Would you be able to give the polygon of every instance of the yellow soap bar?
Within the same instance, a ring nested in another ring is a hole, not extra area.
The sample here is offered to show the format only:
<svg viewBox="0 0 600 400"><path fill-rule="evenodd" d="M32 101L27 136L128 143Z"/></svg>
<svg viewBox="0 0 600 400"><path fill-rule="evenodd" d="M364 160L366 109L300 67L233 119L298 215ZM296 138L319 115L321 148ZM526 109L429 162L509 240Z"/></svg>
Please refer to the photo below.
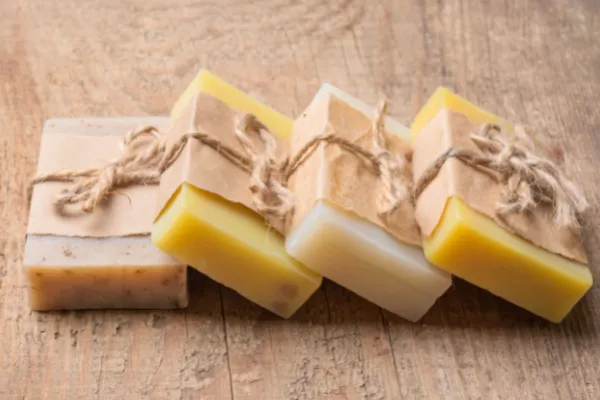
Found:
<svg viewBox="0 0 600 400"><path fill-rule="evenodd" d="M419 111L411 125L412 139L427 125L429 121L433 119L440 109L447 109L459 112L467 116L474 124L493 123L500 125L504 130L513 131L513 127L510 123L495 115L477 106L455 94L444 87L439 87L429 99L423 108Z"/></svg>
<svg viewBox="0 0 600 400"><path fill-rule="evenodd" d="M430 236L424 236L423 245L426 257L434 264L523 308L553 322L560 323L591 286L593 279L589 269L586 265L547 251L516 235L509 233L501 227L496 222L471 208L459 198L454 196L448 199L442 218ZM420 118L413 123L413 137L444 107L459 111L472 121L478 123L488 122L509 125L501 119L477 107L442 88L437 91L419 114Z"/></svg>
<svg viewBox="0 0 600 400"><path fill-rule="evenodd" d="M321 276L310 270L286 253L284 239L274 228L269 228L263 218L241 204L230 202L221 197L184 182L179 188L154 223L152 234L153 243L164 252L189 265L217 281L233 289L250 300L280 316L288 319L318 288L322 280ZM205 91L238 111L253 113L275 134L283 138L290 137L292 124L290 119L259 103L208 72L202 70L173 109L173 118L177 118L195 93Z"/></svg>
<svg viewBox="0 0 600 400"><path fill-rule="evenodd" d="M553 322L560 322L590 287L592 283L592 277L588 267L542 249L519 237L507 232L490 219L473 210L457 197L452 197L448 202L441 221L432 235L424 240L424 249L426 257L433 263L464 279Z"/></svg>
<svg viewBox="0 0 600 400"><path fill-rule="evenodd" d="M200 70L198 74L185 90L176 102L171 111L171 120L174 121L180 117L192 97L197 93L202 91L211 95L221 100L226 103L232 108L240 112L254 115L274 134L283 139L287 139L291 136L292 126L292 120L266 105L260 103L247 94L238 89L206 70Z"/></svg>

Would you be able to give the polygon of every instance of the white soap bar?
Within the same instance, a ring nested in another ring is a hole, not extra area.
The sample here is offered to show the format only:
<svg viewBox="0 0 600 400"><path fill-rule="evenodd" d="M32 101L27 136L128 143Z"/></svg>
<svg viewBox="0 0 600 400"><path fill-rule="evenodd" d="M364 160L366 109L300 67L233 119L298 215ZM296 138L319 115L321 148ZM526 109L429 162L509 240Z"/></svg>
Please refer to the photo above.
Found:
<svg viewBox="0 0 600 400"><path fill-rule="evenodd" d="M323 201L319 201L294 230L287 236L286 251L308 267L383 308L411 321L418 321L451 285L451 275L431 265L425 258L421 248L400 242L377 225L339 209ZM374 109L326 83L317 94L330 93L337 97L368 116L373 115ZM386 122L386 128L389 132L407 137L409 129L388 118Z"/></svg>
<svg viewBox="0 0 600 400"><path fill-rule="evenodd" d="M318 98L327 94L332 94L339 99L344 101L350 106L371 118L374 116L375 111L374 107L370 106L362 101L350 95L338 88L328 83L324 83L312 101L317 101ZM386 130L401 137L407 141L409 141L411 137L411 130L407 127L398 122L389 116L386 116L385 123Z"/></svg>

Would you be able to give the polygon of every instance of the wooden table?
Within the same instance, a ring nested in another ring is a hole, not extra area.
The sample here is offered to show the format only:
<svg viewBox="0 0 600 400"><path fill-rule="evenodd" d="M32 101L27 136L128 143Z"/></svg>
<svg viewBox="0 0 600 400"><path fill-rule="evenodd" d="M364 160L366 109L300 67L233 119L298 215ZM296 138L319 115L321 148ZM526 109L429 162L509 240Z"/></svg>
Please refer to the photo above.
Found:
<svg viewBox="0 0 600 400"><path fill-rule="evenodd" d="M562 325L551 325L460 280L420 323L412 324L383 311L329 281L289 322L279 319L197 273L191 273L191 305L186 311L115 311L30 313L21 262L27 214L25 184L34 171L43 120L54 117L166 115L179 92L203 65L288 114L297 115L326 80L372 103L382 93L392 100L391 113L408 124L417 107L439 85L447 85L473 101L504 116L529 123L550 143L549 150L583 186L593 206L586 218L586 244L597 279L600 259L600 172L600 106L600 3L595 0L412 1L404 0L353 1L237 0L181 1L177 7L164 0L62 0L60 6L45 0L0 1L0 399L411 399L600 399L600 290L595 286Z"/></svg>

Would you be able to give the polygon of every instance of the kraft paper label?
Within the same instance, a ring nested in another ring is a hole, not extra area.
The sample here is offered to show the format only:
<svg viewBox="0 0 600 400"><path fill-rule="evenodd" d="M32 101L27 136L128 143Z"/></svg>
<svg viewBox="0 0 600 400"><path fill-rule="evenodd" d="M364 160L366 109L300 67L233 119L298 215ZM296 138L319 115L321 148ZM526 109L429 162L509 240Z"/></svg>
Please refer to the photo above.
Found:
<svg viewBox="0 0 600 400"><path fill-rule="evenodd" d="M27 234L52 235L72 237L111 237L141 235L148 235L151 230L157 198L158 186L133 185L123 188L101 203L93 213L84 213L78 205L67 206L60 210L53 204L57 193L71 185L69 183L51 182L43 182L35 185L32 196ZM102 167L120 156L119 142L124 134L143 125L153 125L160 129L165 129L169 123L168 118L157 117L147 118L106 118L73 120L51 120L46 125L41 139L40 154L37 170L39 174L53 171Z"/></svg>
<svg viewBox="0 0 600 400"><path fill-rule="evenodd" d="M453 196L459 197L475 210L490 218L507 230L548 251L579 262L588 264L580 230L557 226L553 221L551 209L547 206L539 206L530 214L507 214L505 222L498 219L495 211L497 203L502 200L505 190L504 186L488 174L467 165L456 159L448 159L433 181L426 188L416 202L416 218L424 235L431 235L442 217L447 200ZM413 178L416 183L424 172L436 158L450 148L480 151L470 138L471 134L479 132L480 127L470 122L463 114L443 108L428 124L415 139L413 143Z"/></svg>

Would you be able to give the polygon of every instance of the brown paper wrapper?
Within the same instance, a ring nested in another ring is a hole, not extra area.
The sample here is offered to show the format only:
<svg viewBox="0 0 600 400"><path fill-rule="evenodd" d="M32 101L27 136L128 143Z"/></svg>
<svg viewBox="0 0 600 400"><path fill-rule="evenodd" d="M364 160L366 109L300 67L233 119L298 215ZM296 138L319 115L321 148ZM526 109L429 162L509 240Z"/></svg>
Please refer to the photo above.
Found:
<svg viewBox="0 0 600 400"><path fill-rule="evenodd" d="M405 202L384 222L378 215L379 197L384 189L377 172L369 162L334 145L321 144L298 169L291 179L290 186L294 194L295 211L291 220L291 229L295 228L315 205L321 200L352 213L381 227L402 242L421 246L421 240L417 224L414 218L414 209L409 200ZM374 151L373 141L372 120L373 116L367 116L331 94L327 94L314 100L294 123L291 145L291 153L295 154L307 143L315 137L325 133L338 135L369 151ZM395 135L388 135L391 139L391 151L395 156L402 157L409 152L408 145Z"/></svg>
<svg viewBox="0 0 600 400"><path fill-rule="evenodd" d="M161 178L159 193L159 215L172 197L183 183L188 183L202 190L212 193L232 202L241 204L254 211L252 194L249 189L250 177L249 173L239 168L213 149L193 139L187 143L177 159L163 174ZM240 115L226 104L207 93L200 92L191 98L180 118L173 122L168 134L168 141L169 145L175 142L184 134L190 132L200 132L205 133L218 140L224 145L245 154L234 133L236 125ZM288 149L288 143L276 138L278 156L281 160L286 154ZM263 147L258 138L251 136L257 152L263 152ZM284 234L284 224L273 223L272 227Z"/></svg>
<svg viewBox="0 0 600 400"><path fill-rule="evenodd" d="M136 185L119 189L117 194L100 203L98 208L92 213L81 212L79 205L67 206L61 212L54 204L55 195L70 185L69 183L51 182L35 184L32 196L27 233L39 235L53 235L71 237L94 237L98 238L139 235L148 235L151 230L156 204L157 186ZM124 118L122 119L110 119L109 125L106 119L94 119L74 120L71 125L61 124L60 130L53 129L52 123L46 125L42 137L37 172L41 174L66 169L79 169L101 167L120 156L119 142L126 133L144 124L154 125L159 129L165 129L169 123L168 118Z"/></svg>
<svg viewBox="0 0 600 400"><path fill-rule="evenodd" d="M427 187L416 202L416 219L424 235L431 235L442 217L447 200L453 196L459 197L475 210L492 219L502 227L544 249L572 260L587 264L587 258L583 244L580 231L556 226L552 218L552 210L545 206L538 207L532 214L513 214L506 216L506 222L499 220L495 214L496 205L504 196L504 186L485 173L466 165L457 159L449 158L436 177ZM480 151L470 138L471 134L479 132L480 127L472 123L462 114L450 110L442 109L437 115L422 131L413 142L413 175L415 183L436 158L450 148L454 148Z"/></svg>

